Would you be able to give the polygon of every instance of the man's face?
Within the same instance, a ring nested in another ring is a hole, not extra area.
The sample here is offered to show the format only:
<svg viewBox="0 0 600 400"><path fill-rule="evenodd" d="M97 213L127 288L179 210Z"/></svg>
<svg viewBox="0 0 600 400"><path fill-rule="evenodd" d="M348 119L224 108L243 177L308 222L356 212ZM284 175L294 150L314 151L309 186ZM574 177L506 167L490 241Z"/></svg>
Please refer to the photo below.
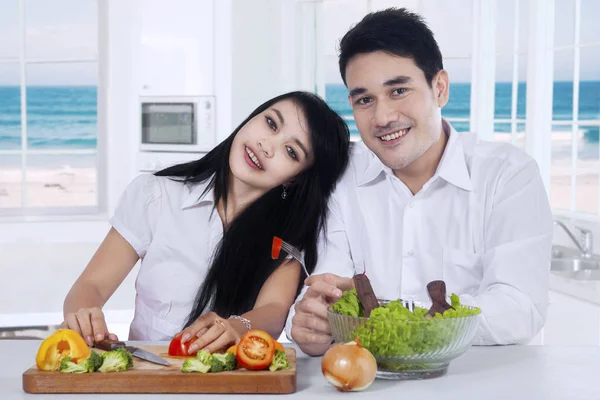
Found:
<svg viewBox="0 0 600 400"><path fill-rule="evenodd" d="M438 139L442 131L441 109L448 101L448 82L447 73L442 70L435 76L430 87L422 70L409 58L396 56L380 51L369 53L359 54L350 59L346 68L346 81L349 92L349 98L358 130L365 145L375 153L385 165L395 171L403 169L421 157Z"/></svg>

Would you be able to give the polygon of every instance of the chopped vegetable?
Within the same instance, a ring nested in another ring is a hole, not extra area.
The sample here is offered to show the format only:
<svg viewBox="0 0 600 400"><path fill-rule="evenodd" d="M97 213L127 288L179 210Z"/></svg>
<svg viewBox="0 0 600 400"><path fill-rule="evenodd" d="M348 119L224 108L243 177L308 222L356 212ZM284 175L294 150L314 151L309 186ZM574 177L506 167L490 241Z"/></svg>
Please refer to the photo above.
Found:
<svg viewBox="0 0 600 400"><path fill-rule="evenodd" d="M182 372L193 372L208 373L211 368L211 366L204 363L196 358L189 358L184 361L182 368Z"/></svg>
<svg viewBox="0 0 600 400"><path fill-rule="evenodd" d="M240 366L249 370L260 370L265 369L270 365L274 355L275 347L275 341L268 333L261 330L250 330L243 335L237 346L237 358Z"/></svg>
<svg viewBox="0 0 600 400"><path fill-rule="evenodd" d="M75 364L79 360L84 359L90 356L91 350L83 339L80 334L72 330L66 329L59 329L42 342L38 350L36 357L36 365L41 370L55 371L60 369L61 360L69 356Z"/></svg>
<svg viewBox="0 0 600 400"><path fill-rule="evenodd" d="M282 239L278 237L274 237L273 239L272 246L272 253L271 255L272 259L277 259L279 256L282 247L282 243L283 243Z"/></svg>
<svg viewBox="0 0 600 400"><path fill-rule="evenodd" d="M364 313L364 310L358 298L357 291L353 287L353 289L343 292L341 298L336 301L332 306L332 310L340 314L357 317L363 317Z"/></svg>
<svg viewBox="0 0 600 400"><path fill-rule="evenodd" d="M168 353L171 356L193 356L197 353L188 353L189 347L192 343L192 341L187 341L189 342L182 343L181 339L183 338L181 334L174 337L169 344Z"/></svg>
<svg viewBox="0 0 600 400"><path fill-rule="evenodd" d="M235 355L237 352L237 345L233 345L226 350L227 353L231 353Z"/></svg>
<svg viewBox="0 0 600 400"><path fill-rule="evenodd" d="M274 346L275 350L279 350L285 352L284 348L282 344L276 340L274 340Z"/></svg>
<svg viewBox="0 0 600 400"><path fill-rule="evenodd" d="M395 357L404 356L436 350L448 344L452 340L450 328L447 324L440 323L439 319L457 318L480 314L480 309L462 306L457 295L453 294L451 300L453 308L446 310L443 314L437 313L430 319L425 319L428 309L420 307L414 307L414 313L404 306L400 300L392 301L373 310L367 322L360 325L354 334L359 339L361 344L372 353L382 357L391 356ZM357 316L357 309L355 305L356 293L351 290L345 292L338 302L343 301L338 307L335 302L331 309L341 314Z"/></svg>
<svg viewBox="0 0 600 400"><path fill-rule="evenodd" d="M222 354L220 353L212 354L211 372L231 371L236 369L237 363L237 359L235 355L231 353L226 353Z"/></svg>
<svg viewBox="0 0 600 400"><path fill-rule="evenodd" d="M198 372L202 373L215 372L230 371L235 369L237 365L237 360L235 354L229 353L220 354L220 353L211 354L203 350L199 350L194 358L190 358L185 361L182 367L182 372Z"/></svg>
<svg viewBox="0 0 600 400"><path fill-rule="evenodd" d="M208 352L203 350L199 350L196 354L195 358L187 359L184 363L182 367L182 372L197 372L206 373L210 371L214 365L217 369L219 367L213 364L213 356Z"/></svg>
<svg viewBox="0 0 600 400"><path fill-rule="evenodd" d="M270 365L269 368L270 371L274 371L281 370L289 368L289 363L285 352L280 350L275 350L275 353Z"/></svg>
<svg viewBox="0 0 600 400"><path fill-rule="evenodd" d="M133 357L127 349L121 347L114 350L102 353L102 357L103 361L98 371L103 372L113 372L124 371L133 367Z"/></svg>
<svg viewBox="0 0 600 400"><path fill-rule="evenodd" d="M60 366L60 372L65 373L77 373L77 374L93 372L97 371L103 363L103 359L96 351L91 351L90 356L83 360L81 360L77 363L73 362L72 357L67 357L62 360Z"/></svg>

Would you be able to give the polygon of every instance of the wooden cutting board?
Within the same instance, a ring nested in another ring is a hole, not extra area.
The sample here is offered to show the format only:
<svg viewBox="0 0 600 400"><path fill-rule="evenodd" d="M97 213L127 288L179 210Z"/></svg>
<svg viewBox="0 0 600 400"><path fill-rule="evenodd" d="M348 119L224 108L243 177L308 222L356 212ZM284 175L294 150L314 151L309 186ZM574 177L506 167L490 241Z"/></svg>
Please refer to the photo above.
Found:
<svg viewBox="0 0 600 400"><path fill-rule="evenodd" d="M171 366L163 366L147 362L134 357L134 368L127 371L106 373L97 372L82 374L68 374L55 371L41 371L34 366L23 373L23 390L28 393L255 393L268 393L281 394L296 392L296 353L294 348L285 348L290 366L288 370L274 371L250 371L243 369L233 371L214 373L182 373L181 368L185 358L167 356L167 346L138 346L159 356L170 362Z"/></svg>

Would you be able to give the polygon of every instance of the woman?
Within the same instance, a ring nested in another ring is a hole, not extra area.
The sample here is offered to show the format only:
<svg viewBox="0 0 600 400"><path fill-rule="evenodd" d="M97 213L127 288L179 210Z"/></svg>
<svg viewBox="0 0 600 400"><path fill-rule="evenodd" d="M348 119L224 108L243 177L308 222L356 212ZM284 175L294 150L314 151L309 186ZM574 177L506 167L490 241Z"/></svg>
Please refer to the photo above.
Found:
<svg viewBox="0 0 600 400"><path fill-rule="evenodd" d="M297 261L286 258L271 260L271 243L275 235L304 251L307 270L313 272L317 259L317 238L326 218L327 201L348 162L349 133L345 122L317 96L304 92L292 92L273 98L257 108L228 138L199 160L171 167L152 175L142 175L134 179L123 195L111 221L112 227L94 256L65 299L63 327L79 331L89 344L107 337L117 339L108 331L101 309L140 258L141 264L137 279L135 315L130 328L129 340L168 340L177 334L183 335L182 342L191 342L189 353L201 349L216 351L234 343L248 329L262 329L277 338L283 329L288 311L302 287L301 267Z"/></svg>

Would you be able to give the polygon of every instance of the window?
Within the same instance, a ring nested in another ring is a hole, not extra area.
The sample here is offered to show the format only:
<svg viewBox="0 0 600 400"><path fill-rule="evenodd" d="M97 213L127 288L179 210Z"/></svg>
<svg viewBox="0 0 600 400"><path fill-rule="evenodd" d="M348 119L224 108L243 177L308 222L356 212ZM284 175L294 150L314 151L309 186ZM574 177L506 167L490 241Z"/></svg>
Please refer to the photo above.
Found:
<svg viewBox="0 0 600 400"><path fill-rule="evenodd" d="M552 159L550 193L552 208L587 214L600 214L600 162L599 158L600 102L600 29L598 29L596 16L600 15L600 3L594 0L555 0L554 75L552 121Z"/></svg>
<svg viewBox="0 0 600 400"><path fill-rule="evenodd" d="M495 74L496 78L494 100L494 141L507 142L520 148L525 149L526 95L526 81L528 25L527 17L529 10L528 1L518 0L496 0L496 16L495 49L496 57Z"/></svg>
<svg viewBox="0 0 600 400"><path fill-rule="evenodd" d="M4 0L0 17L0 215L67 214L95 212L98 208L97 171L96 164L97 146L98 26L97 0Z"/></svg>

